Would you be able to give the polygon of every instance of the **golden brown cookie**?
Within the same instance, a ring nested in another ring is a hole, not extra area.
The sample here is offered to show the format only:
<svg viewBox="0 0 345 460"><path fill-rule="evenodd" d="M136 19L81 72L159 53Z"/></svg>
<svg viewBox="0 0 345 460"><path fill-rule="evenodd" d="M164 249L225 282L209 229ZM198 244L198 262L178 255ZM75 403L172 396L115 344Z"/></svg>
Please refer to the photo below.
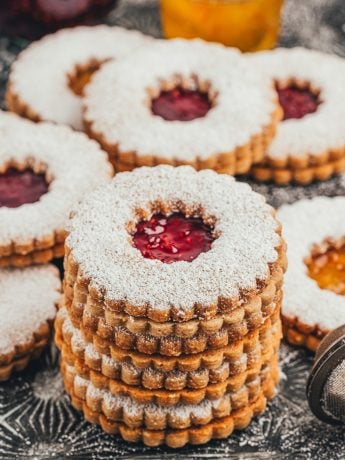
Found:
<svg viewBox="0 0 345 460"><path fill-rule="evenodd" d="M78 303L74 303L69 307L65 296L61 304L67 308L73 325L81 330L87 341L100 343L102 347L117 345L120 349L130 350L148 354L159 354L165 356L178 356L182 354L191 354L198 353L208 350L222 348L241 339L250 332L260 327L281 305L282 291L277 291L272 303L264 305L255 300L243 307L226 315L219 315L208 321L201 321L193 320L183 323L156 323L144 319L131 317L123 313L117 314L105 308L98 309L99 313L104 314L103 318L88 314L88 304L83 310ZM115 325L120 316L120 321L125 319L124 324L112 326L109 320L115 319ZM145 325L151 327L155 333L151 335L145 329ZM81 322L74 311L81 312L83 316ZM173 330L169 335L161 336L169 330ZM192 332L201 328L201 332ZM74 310L73 305L79 306ZM219 328L220 324L225 326ZM206 328L207 333L203 332Z"/></svg>
<svg viewBox="0 0 345 460"><path fill-rule="evenodd" d="M87 374L92 373L96 379L110 378L130 385L141 386L148 389L180 390L185 388L196 389L203 388L210 384L223 382L231 376L243 373L248 370L259 369L263 363L267 363L277 351L279 347L281 336L280 322L278 320L271 326L268 334L261 329L261 337L258 333L249 347L249 341L243 347L243 353L239 355L234 351L240 349L241 343L233 344L232 350L218 367L204 367L188 371L176 368L165 370L169 366L168 362L159 367L155 367L143 359L144 366L139 367L125 357L122 361L118 361L106 355L97 352L92 344L84 341L79 331L69 324L69 318L62 319L63 310L59 310L55 324L55 340L63 355L66 362L70 364L74 364L77 369L83 369ZM159 360L160 364L164 357Z"/></svg>
<svg viewBox="0 0 345 460"><path fill-rule="evenodd" d="M47 123L36 124L4 112L0 112L0 267L9 266L21 267L28 265L45 263L54 258L62 257L64 253L65 228L71 211L86 192L91 190L101 183L106 182L110 177L112 169L104 154L97 145L81 133L76 133L67 127L51 125Z"/></svg>
<svg viewBox="0 0 345 460"><path fill-rule="evenodd" d="M268 363L279 349L280 339L280 333L274 340L271 347L266 353L262 354L262 360L248 365L244 359L243 361L242 368L237 369L237 373L234 373L230 376L229 370L230 366L227 362L223 363L219 368L213 369L201 369L197 371L184 372L180 371L172 371L166 372L160 371L156 371L151 368L143 370L127 363L118 363L101 354L101 361L105 365L100 369L95 369L91 367L84 361L76 355L66 343L61 340L56 340L65 362L70 365L74 366L79 374L91 380L98 387L106 387L109 383L109 379L124 383L129 385L140 386L152 390L165 389L171 391L186 389L188 388L196 390L204 388L209 385L228 381L230 377L242 376L246 373L251 376L264 365ZM94 351L89 353L92 355L97 355ZM91 365L95 363L91 361Z"/></svg>
<svg viewBox="0 0 345 460"><path fill-rule="evenodd" d="M208 385L222 383L229 381L239 375L242 380L246 373L253 374L259 371L262 366L270 361L279 348L281 336L281 328L278 309L272 327L271 320L257 332L252 334L243 341L230 345L224 349L201 353L203 354L193 356L200 366L192 369L190 356L183 356L179 358L161 357L159 355L147 356L120 350L116 354L116 347L112 347L113 357L97 352L93 344L84 341L79 331L72 326L65 312L61 309L57 316L55 324L55 340L63 355L66 362L74 365L81 370L90 378L91 373L97 383L98 380L100 385L106 385L109 379L128 385L140 386L146 389L164 389L169 390L198 389L205 389Z"/></svg>
<svg viewBox="0 0 345 460"><path fill-rule="evenodd" d="M126 60L104 64L88 87L84 100L84 124L89 135L100 143L118 171L131 170L136 167L169 164L173 166L190 165L197 169L213 169L220 173L241 174L247 173L252 164L261 160L275 133L277 124L281 117L281 110L270 78L259 76L252 65L237 51L218 44L204 42L200 40L157 40L146 47L142 47ZM119 89L115 92L108 89L115 87ZM129 106L133 109L128 117ZM250 104L253 110L246 110Z"/></svg>
<svg viewBox="0 0 345 460"><path fill-rule="evenodd" d="M117 27L110 27L106 25L67 28L45 36L41 39L32 43L21 52L11 67L6 97L8 109L34 121L50 121L55 123L68 125L78 130L82 129L82 96L85 87L95 73L104 62L113 59L117 60L123 58L137 48L144 45L150 41L150 37L144 35L137 31L132 31Z"/></svg>
<svg viewBox="0 0 345 460"><path fill-rule="evenodd" d="M344 281L345 265L345 218L344 214L345 198L340 196L331 198L327 197L316 197L310 200L301 200L292 204L281 207L278 212L284 228L284 234L288 244L289 267L287 271L284 286L284 296L282 310L282 317L285 335L288 341L296 345L302 345L314 351L323 337L330 331L345 323L345 285Z"/></svg>
<svg viewBox="0 0 345 460"><path fill-rule="evenodd" d="M296 169L290 168L274 168L264 162L254 166L251 171L254 178L259 181L264 182L272 181L279 185L286 185L293 182L303 185L306 185L317 180L321 181L329 179L332 176L342 173L345 169L345 153L333 152L327 162L323 164L309 165L309 166Z"/></svg>
<svg viewBox="0 0 345 460"><path fill-rule="evenodd" d="M142 442L149 446L156 446L164 444L174 448L181 447L188 443L196 445L206 443L212 439L222 439L231 435L234 429L242 429L246 428L254 416L261 414L266 409L266 401L274 396L275 391L270 392L268 391L266 396L262 393L253 403L233 412L230 416L217 419L208 424L187 429L177 430L148 430L140 428L131 429L124 424L110 420L106 416L101 413L91 410L84 401L76 396L72 388L65 382L66 388L71 397L72 403L75 408L83 411L85 418L92 423L96 423L100 425L105 432L112 434L120 434L123 439L129 442Z"/></svg>
<svg viewBox="0 0 345 460"><path fill-rule="evenodd" d="M271 207L266 204L261 196L253 192L247 184L239 183L229 176L217 174L211 170L197 172L189 167L158 166L154 168L140 168L130 173L118 174L110 186L99 189L85 200L71 220L70 233L66 243L65 274L64 291L67 299L82 305L91 304L94 310L107 308L113 311L164 323L169 321L184 322L192 319L209 320L217 315L245 309L247 305L269 305L281 286L283 274L286 267L285 244L281 236L281 228ZM153 254L154 247L150 244L138 249L134 240L138 234L138 227L152 226L146 232L161 232L169 218L179 219L182 226L190 219L210 240L206 248L200 248L196 239L192 240L188 258L193 250L193 260L182 260L185 255L169 242L169 249L163 248L171 263L159 260ZM144 254L148 245L151 253Z"/></svg>
<svg viewBox="0 0 345 460"><path fill-rule="evenodd" d="M62 308L57 314L55 327L56 331L56 341L59 347L62 341L70 346L78 357L91 364L90 367L104 367L108 369L108 373L118 373L124 363L133 367L137 375L136 379L145 369L154 372L191 372L207 370L214 371L227 363L229 367L229 375L235 375L259 363L269 355L272 349L280 338L281 334L280 309L278 308L272 316L258 329L249 334L242 339L218 350L208 350L202 353L190 355L182 355L178 357L169 357L157 355L147 355L133 351L128 351L120 349L114 345L105 347L99 346L98 342L88 343L83 337L80 330L73 327L66 310Z"/></svg>
<svg viewBox="0 0 345 460"><path fill-rule="evenodd" d="M300 184L307 184L315 180L324 180L345 170L345 140L343 121L345 112L342 102L345 96L345 60L341 57L302 48L282 48L248 55L250 62L255 64L266 76L270 76L275 84L280 104L283 110L283 119L279 124L275 138L268 148L264 160L252 168L252 174L257 180L264 181L272 180L279 184L287 184L291 182L296 182Z"/></svg>
<svg viewBox="0 0 345 460"><path fill-rule="evenodd" d="M229 378L223 382L209 385L204 388L196 390L191 390L187 389L174 391L160 390L149 390L139 387L130 386L117 381L106 378L102 379L100 375L95 377L94 381L101 385L112 394L130 398L137 403L142 404L156 404L160 406L174 406L177 404L198 404L205 400L217 400L229 392L238 392L246 383L256 379L261 372L256 369ZM84 372L84 378L88 372Z"/></svg>
<svg viewBox="0 0 345 460"><path fill-rule="evenodd" d="M13 372L19 372L26 368L31 360L38 358L50 339L51 335L51 323L47 322L40 327L40 329L34 332L32 340L26 344L19 347L20 351L18 352L9 360L9 355L4 355L1 357L0 368L0 381L5 381L9 379Z"/></svg>
<svg viewBox="0 0 345 460"><path fill-rule="evenodd" d="M103 414L111 420L122 422L131 428L144 427L151 430L176 429L188 428L192 426L204 425L215 419L230 415L232 411L240 409L255 401L262 394L272 394L278 379L278 371L277 358L263 368L258 375L252 378L237 390L228 392L215 400L206 400L199 403L178 403L173 406L166 407L155 403L141 403L129 397L117 393L113 394L106 389L97 388L91 381L79 375L74 367L67 364L62 359L61 366L66 389L72 388L75 395L86 402L87 406L92 410Z"/></svg>
<svg viewBox="0 0 345 460"><path fill-rule="evenodd" d="M28 267L24 269L15 268L5 269L0 269L0 328L1 332L0 341L0 380L6 380L11 376L12 372L24 369L30 360L38 356L49 340L51 335L51 326L56 313L56 308L59 300L61 284L58 271L53 265L43 265L35 267Z"/></svg>

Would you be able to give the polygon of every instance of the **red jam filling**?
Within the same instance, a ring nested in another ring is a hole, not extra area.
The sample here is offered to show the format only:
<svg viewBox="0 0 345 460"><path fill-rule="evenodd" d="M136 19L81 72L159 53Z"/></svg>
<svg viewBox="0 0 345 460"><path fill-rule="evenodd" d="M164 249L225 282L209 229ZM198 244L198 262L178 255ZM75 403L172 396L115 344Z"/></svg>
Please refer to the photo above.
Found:
<svg viewBox="0 0 345 460"><path fill-rule="evenodd" d="M0 175L0 207L16 208L24 204L37 202L43 194L44 195L48 190L48 186L44 174L36 174L32 169L28 169L21 171L11 168L4 173Z"/></svg>
<svg viewBox="0 0 345 460"><path fill-rule="evenodd" d="M318 96L306 88L302 89L294 85L291 85L286 88L282 89L277 88L277 91L279 99L279 103L282 108L284 113L283 120L294 119L298 119L302 118L308 114L316 112L319 104L319 100Z"/></svg>
<svg viewBox="0 0 345 460"><path fill-rule="evenodd" d="M171 263L177 261L186 261L190 262L196 258L200 253L209 251L214 240L211 228L204 224L201 218L187 217L180 213L175 213L167 217L159 213L152 216L149 221L141 221L137 226L136 231L133 237L134 246L139 249L145 258L156 259L166 263Z"/></svg>
<svg viewBox="0 0 345 460"><path fill-rule="evenodd" d="M211 105L207 93L196 90L187 90L180 87L175 88L175 89L167 91L162 91L159 96L152 100L152 110L153 114L160 116L168 121L190 121L194 119L204 117L210 109Z"/></svg>

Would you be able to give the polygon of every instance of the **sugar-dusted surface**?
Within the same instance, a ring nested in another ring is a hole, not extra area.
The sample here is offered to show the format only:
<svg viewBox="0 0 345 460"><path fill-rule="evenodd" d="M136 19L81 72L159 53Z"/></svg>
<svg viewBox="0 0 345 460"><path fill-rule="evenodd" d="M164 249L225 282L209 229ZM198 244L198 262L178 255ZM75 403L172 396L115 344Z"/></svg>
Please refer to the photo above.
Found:
<svg viewBox="0 0 345 460"><path fill-rule="evenodd" d="M70 336L70 343L72 351L78 355L84 355L85 363L89 360L94 361L99 361L103 365L110 366L114 369L119 369L122 367L129 369L134 373L139 374L144 371L143 369L133 364L133 362L125 361L121 362L103 353L99 353L95 348L93 344L85 341L80 330L73 326L67 312L64 308L60 308L58 315L59 319L63 318L62 331L63 336L67 335ZM228 371L229 369L229 362L224 361L218 369ZM247 366L247 356L244 352L239 359L244 366ZM187 371L190 377L197 376L200 371L199 369L195 371ZM183 374L179 371L175 369L169 373L171 377L173 375L177 376ZM146 367L146 372L153 372L153 367Z"/></svg>
<svg viewBox="0 0 345 460"><path fill-rule="evenodd" d="M68 85L68 75L73 73L77 65L85 66L93 59L97 61L103 61L109 59L119 59L145 43L149 39L137 31L130 31L117 27L109 27L104 25L93 27L81 27L63 30L54 34L49 35L34 43L24 50L12 67L10 78L11 90L43 120L66 124L76 129L82 129L81 108L81 98L74 94Z"/></svg>
<svg viewBox="0 0 345 460"><path fill-rule="evenodd" d="M276 248L281 240L277 232L277 223L263 197L253 192L247 184L237 182L230 176L218 174L209 170L198 172L187 166L176 168L164 165L153 168L139 168L132 172L118 174L110 184L97 190L84 201L70 223L70 233L67 243L85 275L91 279L91 286L105 290L105 297L111 300L125 300L137 306L149 303L155 309L168 309L171 305L180 310L192 308L195 303L207 306L216 303L219 297L232 298L238 296L241 289L256 289L256 279L265 280L269 274L269 264L277 260ZM129 226L133 229L138 218L136 210L140 209L143 215L150 216L157 201L163 203L168 212L182 211L191 215L200 213L204 220L214 222L214 234L216 238L208 252L201 254L191 262L180 261L173 264L165 264L158 260L146 259L132 244Z"/></svg>
<svg viewBox="0 0 345 460"><path fill-rule="evenodd" d="M330 198L326 197L317 197L310 200L302 200L291 205L286 205L280 208L278 215L283 227L283 234L288 246L287 254L289 262L284 281L283 315L293 318L298 317L300 321L309 325L318 325L323 329L333 329L345 323L345 297L328 290L322 289L318 286L317 282L309 277L307 267L304 263L304 258L310 256L310 251L313 244L320 244L327 238L341 239L345 234L345 197Z"/></svg>
<svg viewBox="0 0 345 460"><path fill-rule="evenodd" d="M229 152L250 142L251 137L262 132L263 127L271 123L271 118L276 109L276 97L269 77L264 77L257 73L251 64L245 61L237 51L219 45L206 43L198 40L188 41L177 39L166 41L157 41L144 48L139 49L129 57L120 61L105 64L95 76L86 90L85 105L85 119L92 124L92 131L101 134L108 143L118 145L120 150L124 152L136 151L138 155L194 161L198 158L204 159L220 153ZM210 83L212 93L216 95L214 105L204 117L185 122L181 121L168 121L152 113L149 88L159 94L162 82L173 82L176 75L196 89L192 79L194 74L201 84Z"/></svg>
<svg viewBox="0 0 345 460"><path fill-rule="evenodd" d="M61 284L58 271L53 265L45 265L38 267L33 267L22 269L0 269L0 355L10 353L14 350L16 345L24 344L31 340L33 333L37 331L41 325L48 320L52 320L55 316L56 310L56 305L60 296L60 290Z"/></svg>
<svg viewBox="0 0 345 460"><path fill-rule="evenodd" d="M125 443L118 437L105 434L100 428L87 422L82 415L71 409L70 400L62 390L62 383L58 369L57 354L55 348L43 356L39 363L33 364L20 376L0 385L0 453L3 458L9 459L22 458L32 459L64 458L92 460L107 460L114 457L114 451L119 459L134 459L138 460L161 459L177 460L183 458L195 460L205 459L244 460L262 459L343 460L345 454L344 441L345 431L343 427L328 426L314 418L308 407L305 395L305 384L313 357L309 352L284 345L281 352L282 377L278 394L261 417L253 421L247 429L233 434L231 438L221 441L214 441L204 446L187 447L174 452L167 448L153 448ZM343 0L285 0L281 43L287 46L300 44L345 55L345 46L343 26L345 19L345 6ZM119 5L108 18L109 22L139 29L159 36L159 13L156 0L120 0ZM320 183L316 183L306 187L297 186L279 187L271 185L252 183L256 190L265 195L271 204L275 206L318 195L345 194L345 186L339 177ZM3 36L0 40L0 60L3 70L0 75L1 83L6 82L6 71L21 43ZM35 392L37 380L41 383L45 398ZM56 383L60 382L60 390L48 397ZM0 89L1 94L4 88L4 83Z"/></svg>
<svg viewBox="0 0 345 460"><path fill-rule="evenodd" d="M129 397L113 394L108 390L100 389L94 386L92 382L79 376L73 366L66 365L67 373L74 375L74 387L82 389L86 392L86 401L89 397L92 400L98 399L103 400L106 408L111 411L123 408L124 413L132 416L146 413L157 414L157 416L169 415L181 419L189 417L197 416L211 417L213 408L217 409L222 403L227 402L229 405L229 393L220 398L215 400L205 400L198 404L193 405L187 404L179 404L170 407L157 405L153 403L147 404L139 404Z"/></svg>
<svg viewBox="0 0 345 460"><path fill-rule="evenodd" d="M48 193L42 196L39 201L12 209L4 207L0 207L0 245L6 245L12 242L23 243L48 236L64 229L70 213L87 192L107 181L111 173L111 169L105 155L96 143L88 139L84 134L73 132L69 127L60 127L46 123L38 124L23 120L13 115L1 111L0 116L0 166L2 170L9 162L14 162L20 165L28 163L33 169L43 165L46 169L46 177L50 183Z"/></svg>
<svg viewBox="0 0 345 460"><path fill-rule="evenodd" d="M287 49L279 48L273 51L266 51L250 55L249 60L267 75L276 80L282 82L294 79L298 81L310 83L312 88L320 91L319 98L321 102L316 111L300 119L290 119L279 123L277 134L267 152L268 156L273 158L292 157L308 154L315 156L323 154L330 149L345 148L345 106L343 102L345 98L345 59L332 55L302 48Z"/></svg>

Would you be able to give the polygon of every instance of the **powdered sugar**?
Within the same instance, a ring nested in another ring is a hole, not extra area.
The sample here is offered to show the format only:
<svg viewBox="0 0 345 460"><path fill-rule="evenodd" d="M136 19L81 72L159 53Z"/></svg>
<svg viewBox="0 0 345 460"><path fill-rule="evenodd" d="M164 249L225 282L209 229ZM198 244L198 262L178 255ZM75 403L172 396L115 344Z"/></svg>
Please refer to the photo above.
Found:
<svg viewBox="0 0 345 460"><path fill-rule="evenodd" d="M139 168L130 173L121 173L108 185L91 194L79 208L70 225L70 233L67 243L85 275L91 279L90 285L105 291L105 297L114 300L127 301L134 305L150 304L154 308L160 310L168 309L172 305L181 310L192 308L195 303L207 306L216 303L219 297L231 298L236 297L241 289L255 289L257 279L266 279L269 273L268 264L277 260L276 248L279 243L279 236L276 232L277 223L263 197L253 192L247 184L236 182L232 177L207 170L198 172L189 166L175 168L163 165L153 168ZM162 202L169 213L179 211L201 215L205 221L214 221L216 238L208 252L201 254L191 262L182 261L166 264L158 260L147 259L133 246L128 229L129 224L133 231L138 220L137 210L143 211L143 215L150 217L157 202Z"/></svg>
<svg viewBox="0 0 345 460"><path fill-rule="evenodd" d="M87 88L85 100L85 119L92 124L93 131L101 134L110 144L119 145L120 150L126 152L134 151L139 155L190 161L200 158L204 159L216 154L231 151L250 142L251 137L262 132L263 126L270 123L276 100L270 79L257 74L250 63L246 62L237 51L219 45L207 43L200 40L188 41L179 39L166 41L158 40L121 61L105 64ZM188 122L168 121L152 114L149 89L159 92L161 83L174 81L176 75L181 76L183 80L191 82L191 77L196 76L199 82L210 82L212 91L216 94L215 105L205 116Z"/></svg>
<svg viewBox="0 0 345 460"><path fill-rule="evenodd" d="M320 98L322 102L316 112L305 116L301 119L290 119L280 123L277 134L268 150L267 155L273 158L293 157L307 154L317 156L329 150L345 147L345 106L343 102L345 98L345 60L336 56L297 47L292 49L285 49L281 48L271 51L262 52L249 55L248 59L261 71L278 81L286 81L290 79L294 79L310 83L312 87L320 90Z"/></svg>
<svg viewBox="0 0 345 460"><path fill-rule="evenodd" d="M304 262L304 258L309 256L311 247L315 243L320 244L328 237L339 239L345 235L345 197L330 198L324 197L317 197L310 200L302 200L291 205L282 206L278 212L278 217L282 223L283 229L283 235L288 245L287 254L289 262L284 283L283 314L292 318L297 317L304 323L311 325L318 325L323 329L333 329L345 322L345 297L330 291L319 288L316 281L310 278L307 273L307 268Z"/></svg>
<svg viewBox="0 0 345 460"><path fill-rule="evenodd" d="M77 375L74 366L67 365L68 372L75 375L74 384L75 388L83 388L84 392L86 389L86 402L89 398L92 400L99 399L103 401L103 409L105 413L116 410L123 409L124 415L139 415L145 413L149 413L162 416L167 415L180 419L194 416L197 417L212 417L212 409L216 409L225 401L230 399L230 395L227 394L216 400L212 400L206 399L196 405L180 404L171 407L163 406L159 406L155 404L141 404L134 401L129 397L119 395L115 395L106 390L97 388L89 381Z"/></svg>
<svg viewBox="0 0 345 460"><path fill-rule="evenodd" d="M100 61L112 58L118 59L126 55L146 42L149 38L136 31L131 31L118 27L110 27L103 25L94 27L80 27L63 30L47 36L32 44L22 52L11 68L10 83L15 94L33 110L41 119L69 125L77 129L82 129L81 110L81 98L75 95L68 86L68 74L72 73L76 65L84 65L93 59Z"/></svg>
<svg viewBox="0 0 345 460"><path fill-rule="evenodd" d="M96 143L90 140L83 133L76 133L67 127L60 127L46 123L36 124L2 112L0 116L0 164L2 168L11 161L21 164L28 164L35 170L39 164L44 166L49 185L49 191L35 203L23 205L17 208L0 207L0 244L25 243L33 239L46 237L64 229L70 213L86 192L90 191L100 184L104 183L111 176L111 168L104 154Z"/></svg>
<svg viewBox="0 0 345 460"><path fill-rule="evenodd" d="M15 351L15 347L29 342L32 338L33 333L39 329L39 327L49 319L53 319L56 312L56 305L59 299L60 293L60 280L58 271L53 265L46 265L42 266L21 269L0 269L0 354L7 354Z"/></svg>
<svg viewBox="0 0 345 460"><path fill-rule="evenodd" d="M57 316L63 319L62 332L70 336L70 343L72 352L79 355L84 353L85 362L92 361L98 361L101 369L104 366L110 366L114 369L119 370L121 367L129 369L133 373L135 373L139 376L144 370L127 361L120 362L109 356L96 350L93 344L88 342L84 339L80 330L74 327L68 315L67 310L63 307L58 311ZM166 377L181 377L186 374L175 369L174 370L166 373ZM229 361L224 361L216 370L219 372L229 372ZM199 369L194 371L189 371L188 374L191 377L196 377L207 371L206 369ZM243 353L238 360L238 363L244 366L247 366L247 355ZM151 373L156 375L158 370L154 370L150 367L146 367L144 371L146 375Z"/></svg>

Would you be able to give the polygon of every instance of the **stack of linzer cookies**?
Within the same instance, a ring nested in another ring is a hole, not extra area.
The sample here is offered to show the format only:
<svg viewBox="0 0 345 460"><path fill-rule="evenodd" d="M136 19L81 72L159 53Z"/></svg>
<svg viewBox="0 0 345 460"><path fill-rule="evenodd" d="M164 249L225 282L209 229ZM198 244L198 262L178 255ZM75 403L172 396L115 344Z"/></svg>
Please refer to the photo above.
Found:
<svg viewBox="0 0 345 460"><path fill-rule="evenodd" d="M281 287L285 263L285 246L280 236L280 228L269 206L245 184L239 184L229 176L221 176L212 171L197 172L189 167L160 166L155 168L142 168L118 177L113 183L99 190L86 199L71 221L70 234L66 242L64 296L56 323L56 340L62 351L61 365L66 388L75 407L83 410L87 419L100 424L109 433L119 433L129 441L142 441L149 445L164 443L177 448L189 442L196 444L227 436L236 428L245 428L253 416L263 411L267 400L273 396L278 378L278 352L281 335L280 310L282 295ZM232 218L241 209L249 210Z"/></svg>
<svg viewBox="0 0 345 460"><path fill-rule="evenodd" d="M259 181L306 184L317 179L321 181L345 170L345 63L341 58L299 48L243 55L237 50L197 40L156 40L112 26L70 28L46 37L26 48L12 66L6 97L8 108L18 115L0 113L0 267L0 366L0 380L8 379L13 371L23 369L48 341L58 302L59 308L55 322L55 340L61 352L61 372L73 405L90 421L101 425L106 432L119 434L126 440L154 446L164 444L175 447L228 437L234 429L244 429L274 395L278 379L278 353L282 330L280 315L282 306L284 331L289 341L315 350L322 336L345 320L345 302L338 281L339 251L344 250L345 198L317 198L286 206L277 213L247 184L235 180L232 175L249 174ZM57 270L48 262L65 254L62 296ZM289 266L282 294L283 275L287 265L285 239L288 243ZM324 304L333 304L335 314L324 314Z"/></svg>

